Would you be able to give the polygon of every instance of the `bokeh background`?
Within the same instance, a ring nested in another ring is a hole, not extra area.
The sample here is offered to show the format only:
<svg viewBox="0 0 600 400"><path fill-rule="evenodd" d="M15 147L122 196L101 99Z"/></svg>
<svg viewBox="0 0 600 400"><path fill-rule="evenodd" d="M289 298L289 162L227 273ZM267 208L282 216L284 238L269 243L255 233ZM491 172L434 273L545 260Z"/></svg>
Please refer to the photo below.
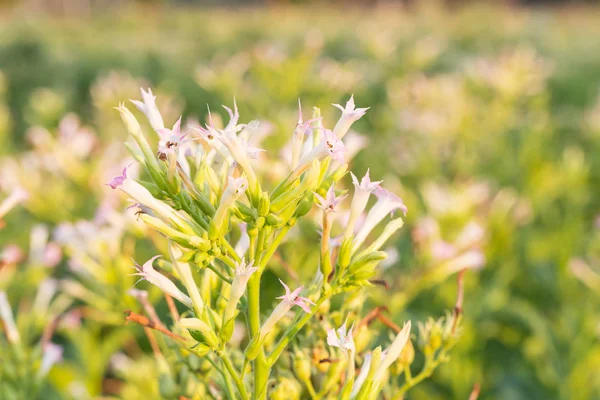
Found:
<svg viewBox="0 0 600 400"><path fill-rule="evenodd" d="M24 384L38 387L39 398L166 398L164 386L147 382L160 379L139 328L123 326L122 310L136 305L125 293L135 280L126 278L131 257L154 245L140 233L104 231L81 223L93 220L107 201L106 179L124 157L125 132L113 107L120 101L139 97L139 87L152 86L168 122L182 114L203 120L207 103L215 111L235 96L244 121L256 118L270 121L273 132L267 141L269 149L280 149L294 129L298 97L307 106L320 106L327 121L335 121L338 112L329 103L342 103L353 93L358 105L372 108L353 128L368 139L353 163L353 170L380 178L402 195L409 208L406 225L394 243L395 258L381 274L393 289L374 289L372 305L386 304L394 321L439 316L453 305L456 290L449 259L484 254L484 267L466 276L465 332L449 363L407 396L411 399L467 399L475 382L481 383L481 399L600 399L600 6L591 2L334 2L249 2L139 1L13 1L0 2L0 191L4 197L17 182L29 192L28 201L5 217L0 234L0 289L6 291L28 350L16 355L1 347L0 386L17 399ZM39 357L35 345L56 316L67 311L72 319L59 323L55 336L66 352L46 380L30 382L15 360ZM82 258L69 227L93 236L94 265L107 271L92 277L77 272ZM311 261L289 248L282 257L298 267ZM8 259L17 256L21 260L16 267Z"/></svg>

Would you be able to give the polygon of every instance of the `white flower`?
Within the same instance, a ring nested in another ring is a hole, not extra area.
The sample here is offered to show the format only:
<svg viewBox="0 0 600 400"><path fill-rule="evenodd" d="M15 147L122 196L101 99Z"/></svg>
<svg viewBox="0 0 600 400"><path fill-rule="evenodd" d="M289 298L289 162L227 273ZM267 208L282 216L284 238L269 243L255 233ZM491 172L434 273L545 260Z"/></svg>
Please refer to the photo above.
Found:
<svg viewBox="0 0 600 400"><path fill-rule="evenodd" d="M154 198L150 192L144 187L133 179L129 178L127 174L128 167L124 167L122 174L115 177L106 185L110 186L113 189L120 189L138 202L152 209L160 216L164 219L172 222L186 233L195 235L195 233L184 219L172 208L168 205Z"/></svg>
<svg viewBox="0 0 600 400"><path fill-rule="evenodd" d="M197 128L198 132L203 136L204 140L216 150L222 153L224 149L215 143L218 141L226 148L231 158L236 161L245 173L251 187L254 188L258 182L254 171L250 163L250 159L254 159L264 150L249 146L247 140L238 136L238 132L243 129L244 125L238 125L239 115L237 105L234 98L234 110L232 111L229 107L223 106L230 116L230 120L227 126L222 130L215 128L212 122L212 118L209 110L209 123L205 128Z"/></svg>
<svg viewBox="0 0 600 400"><path fill-rule="evenodd" d="M309 298L299 296L300 292L304 289L303 285L293 291L282 281L280 280L281 283L284 287L286 294L276 298L282 300L280 304L278 304L261 328L259 335L261 338L266 336L273 328L277 322L287 314L295 304L300 307L307 313L311 313L309 304L315 305Z"/></svg>
<svg viewBox="0 0 600 400"><path fill-rule="evenodd" d="M336 207L338 203L346 197L346 195L335 197L334 184L328 189L325 199L316 193L314 195L320 203L316 205L327 213L336 212Z"/></svg>
<svg viewBox="0 0 600 400"><path fill-rule="evenodd" d="M375 372L373 379L377 381L381 382L386 371L398 358L401 354L405 346L409 339L411 327L411 322L409 321L405 323L402 329L398 334L395 339L387 350L385 356L382 360L379 366Z"/></svg>
<svg viewBox="0 0 600 400"><path fill-rule="evenodd" d="M352 124L363 116L369 108L355 108L353 94L344 107L338 104L332 104L336 107L342 111L342 115L336 124L333 131L338 138L342 139L346 135L350 128Z"/></svg>
<svg viewBox="0 0 600 400"><path fill-rule="evenodd" d="M0 291L0 320L2 320L7 338L10 343L15 344L20 341L20 336L15 323L12 311L5 292Z"/></svg>
<svg viewBox="0 0 600 400"><path fill-rule="evenodd" d="M19 187L13 189L9 196L4 199L0 204L0 219L5 215L13 208L17 205L25 201L29 196L27 191Z"/></svg>
<svg viewBox="0 0 600 400"><path fill-rule="evenodd" d="M170 242L169 245L169 254L173 265L177 273L179 279L180 279L191 298L193 306L197 314L200 316L204 307L204 302L199 292L198 287L193 277L191 269L189 264L177 260L181 257L181 250Z"/></svg>
<svg viewBox="0 0 600 400"><path fill-rule="evenodd" d="M54 364L58 362L62 359L63 347L49 342L43 346L43 354L41 364L37 374L38 377L42 377L46 376Z"/></svg>
<svg viewBox="0 0 600 400"><path fill-rule="evenodd" d="M400 208L406 216L407 209L402 199L389 191L381 187L375 188L375 193L378 198L377 203L372 207L355 237L353 244L353 251L356 251L376 225L380 223L385 217L387 215Z"/></svg>
<svg viewBox="0 0 600 400"><path fill-rule="evenodd" d="M340 348L343 352L345 357L350 361L353 362L354 356L356 350L355 345L353 338L353 325L347 333L346 330L346 321L337 331L332 328L327 331L327 344L331 346Z"/></svg>
<svg viewBox="0 0 600 400"><path fill-rule="evenodd" d="M366 207L370 196L373 191L378 188L382 181L371 181L369 174L369 170L368 169L365 175L360 182L355 175L351 173L353 183L355 187L355 191L352 200L349 219L345 229L344 238L349 238L353 233L356 222Z"/></svg>
<svg viewBox="0 0 600 400"><path fill-rule="evenodd" d="M153 261L161 256L159 255L153 257L141 266L136 263L135 268L139 271L133 275L139 276L161 289L164 293L168 294L190 308L192 308L193 304L190 298L179 289L173 282L153 268Z"/></svg>
<svg viewBox="0 0 600 400"><path fill-rule="evenodd" d="M149 87L146 93L143 88L140 89L143 101L143 102L136 100L130 100L138 109L140 111L144 113L153 129L158 132L161 129L165 128L163 120L161 115L156 105L156 96L153 95L152 91Z"/></svg>
<svg viewBox="0 0 600 400"><path fill-rule="evenodd" d="M233 317L239 301L245 292L248 281L253 273L259 269L253 266L252 262L246 264L245 259L242 259L236 267L235 275L232 282L230 293L224 316L224 324Z"/></svg>
<svg viewBox="0 0 600 400"><path fill-rule="evenodd" d="M346 149L342 141L330 130L324 129L324 134L322 139L319 144L301 158L297 166L291 174L291 178L294 179L298 177L310 167L314 160L322 160L330 155L335 160L341 163L344 163L344 155Z"/></svg>
<svg viewBox="0 0 600 400"><path fill-rule="evenodd" d="M480 269L484 266L485 262L485 257L481 251L477 250L470 250L446 262L444 268L448 274L452 274L460 271L464 269L471 269L476 270Z"/></svg>
<svg viewBox="0 0 600 400"><path fill-rule="evenodd" d="M368 375L370 368L371 364L372 354L368 353L365 357L359 374L354 383L352 387L350 398L354 398L358 394Z"/></svg>

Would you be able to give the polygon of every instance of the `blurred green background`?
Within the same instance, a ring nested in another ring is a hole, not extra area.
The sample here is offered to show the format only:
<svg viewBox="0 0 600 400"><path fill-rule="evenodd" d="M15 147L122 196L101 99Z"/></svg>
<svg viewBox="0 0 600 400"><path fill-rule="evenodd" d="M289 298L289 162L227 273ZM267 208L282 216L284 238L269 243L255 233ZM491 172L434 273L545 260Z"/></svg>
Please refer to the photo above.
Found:
<svg viewBox="0 0 600 400"><path fill-rule="evenodd" d="M354 160L353 169L358 175L371 168L371 175L398 189L409 208L408 221L396 241L399 258L382 273L394 289L373 294L373 304L387 304L395 321L437 315L453 306L455 281L436 267L436 249L431 237L456 245L467 226L481 228L476 247L485 253L485 267L468 275L466 283L465 332L449 363L406 397L412 399L466 399L475 381L481 383L481 399L600 399L600 294L596 275L600 262L600 7L578 5L531 9L514 6L472 3L459 6L415 2L410 6L314 3L308 6L201 8L185 3L121 3L94 10L89 3L65 2L61 7L32 7L7 8L0 18L0 152L5 164L33 147L26 134L36 125L54 131L65 114L72 112L94 129L102 143L121 142L126 138L113 106L119 101L139 97L139 86L155 88L169 121L179 113L204 118L206 104L217 110L235 95L243 119L259 118L273 122L275 134L268 141L273 150L287 141L295 123L297 98L307 106L321 106L326 120L334 121L337 114L329 103L340 103L353 93L358 106L372 108L353 128L368 136L368 144ZM92 218L105 190L95 171L103 169L98 150L83 162L87 171L80 176L26 182L33 200L6 218L7 226L0 231L0 244L17 243L26 247L31 226L42 221L51 228L60 222ZM108 394L102 363L87 389L95 395ZM57 398L78 398L61 385L60 373L52 379ZM114 151L107 145L101 149L103 160ZM105 332L99 327L95 341L105 341ZM14 300L28 295L13 290ZM289 249L284 256L301 257Z"/></svg>

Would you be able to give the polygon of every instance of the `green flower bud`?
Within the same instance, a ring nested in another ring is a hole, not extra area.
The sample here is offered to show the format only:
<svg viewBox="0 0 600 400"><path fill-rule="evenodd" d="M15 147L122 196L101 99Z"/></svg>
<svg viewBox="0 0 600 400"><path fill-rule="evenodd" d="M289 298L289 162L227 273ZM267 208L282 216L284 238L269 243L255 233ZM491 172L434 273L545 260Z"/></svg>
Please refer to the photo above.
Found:
<svg viewBox="0 0 600 400"><path fill-rule="evenodd" d="M271 225L269 226L279 227L283 224L283 220L275 215L273 214L268 214L266 217L266 224Z"/></svg>
<svg viewBox="0 0 600 400"><path fill-rule="evenodd" d="M221 329L219 333L219 336L224 343L229 342L233 334L234 329L235 325L235 316L226 322L225 322Z"/></svg>
<svg viewBox="0 0 600 400"><path fill-rule="evenodd" d="M259 200L258 211L258 215L261 216L265 216L268 214L270 207L270 200L267 192L263 192L263 193Z"/></svg>
<svg viewBox="0 0 600 400"><path fill-rule="evenodd" d="M350 264L349 268L350 272L357 272L367 265L373 262L378 262L387 258L387 253L382 251L376 251L378 252L373 252L363 256L359 258Z"/></svg>
<svg viewBox="0 0 600 400"><path fill-rule="evenodd" d="M214 350L218 348L220 343L219 339L211 327L203 321L197 318L184 318L179 321L180 326L187 329L192 337L199 342L205 344Z"/></svg>
<svg viewBox="0 0 600 400"><path fill-rule="evenodd" d="M196 251L190 251L183 253L182 256L181 256L178 261L186 263L189 262L195 257Z"/></svg>
<svg viewBox="0 0 600 400"><path fill-rule="evenodd" d="M323 274L324 280L327 280L333 270L333 269L331 261L331 249L328 249L325 254L323 258L322 256L320 268L321 268L321 273Z"/></svg>
<svg viewBox="0 0 600 400"><path fill-rule="evenodd" d="M313 203L313 197L311 194L310 196L306 196L303 200L301 200L296 209L296 211L294 215L296 218L300 218L304 216L312 209Z"/></svg>
<svg viewBox="0 0 600 400"><path fill-rule="evenodd" d="M258 335L255 335L250 342L244 352L245 357L248 361L252 361L258 357L258 355L262 347L263 341L264 343L264 338L262 338Z"/></svg>
<svg viewBox="0 0 600 400"><path fill-rule="evenodd" d="M345 238L341 245L338 257L338 264L342 270L346 268L350 263L352 255L352 238Z"/></svg>
<svg viewBox="0 0 600 400"><path fill-rule="evenodd" d="M260 229L264 226L266 221L265 217L261 216L256 219L256 224L255 222L256 228Z"/></svg>

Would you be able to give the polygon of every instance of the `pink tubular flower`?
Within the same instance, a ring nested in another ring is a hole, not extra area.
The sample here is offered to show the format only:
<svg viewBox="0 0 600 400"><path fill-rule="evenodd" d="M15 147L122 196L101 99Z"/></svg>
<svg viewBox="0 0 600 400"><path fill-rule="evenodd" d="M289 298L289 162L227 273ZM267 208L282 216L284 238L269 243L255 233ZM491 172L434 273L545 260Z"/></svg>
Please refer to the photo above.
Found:
<svg viewBox="0 0 600 400"><path fill-rule="evenodd" d="M371 181L368 169L365 175L360 182L356 176L352 173L351 174L353 183L355 187L354 195L352 199L350 215L349 218L344 235L344 238L349 238L352 234L354 230L354 227L358 219L365 209L367 205L371 193L379 187L382 181Z"/></svg>
<svg viewBox="0 0 600 400"><path fill-rule="evenodd" d="M291 175L293 179L297 178L311 166L314 160L322 160L329 156L340 163L344 163L344 156L346 149L343 143L331 130L323 129L324 134L321 142L308 153L303 156L300 160L297 167L294 170Z"/></svg>
<svg viewBox="0 0 600 400"><path fill-rule="evenodd" d="M366 114L366 111L370 108L355 108L353 94L344 107L338 104L332 104L336 107L342 111L342 115L335 126L333 131L338 138L343 138L349 130L352 124Z"/></svg>
<svg viewBox="0 0 600 400"><path fill-rule="evenodd" d="M171 129L163 128L156 130L159 134L161 139L159 143L159 149L168 149L177 148L182 142L186 135L181 133L181 123L182 117L180 116Z"/></svg>
<svg viewBox="0 0 600 400"><path fill-rule="evenodd" d="M407 208L402 199L391 192L381 187L377 187L374 192L378 199L377 203L372 207L355 237L353 249L355 250L362 244L374 227L382 221L385 217L387 215L399 209L406 215Z"/></svg>
<svg viewBox="0 0 600 400"><path fill-rule="evenodd" d="M259 336L260 338L264 338L267 334L271 332L278 321L282 318L291 310L294 305L301 307L306 313L311 313L309 305L315 305L310 299L299 296L300 292L303 290L303 286L300 287L291 292L289 288L284 282L280 280L281 283L284 287L286 293L282 296L276 298L282 300L276 307L260 329Z"/></svg>
<svg viewBox="0 0 600 400"><path fill-rule="evenodd" d="M303 309L307 313L312 313L308 304L312 305L316 304L307 298L299 296L300 292L304 289L303 285L291 292L290 289L281 279L280 281L284 288L286 293L282 296L276 298L281 299L282 303L286 303L292 306L296 305Z"/></svg>
<svg viewBox="0 0 600 400"><path fill-rule="evenodd" d="M123 185L123 183L127 178L127 172L128 166L127 166L123 168L121 175L116 176L109 182L106 184L109 186L113 189L117 189L119 187Z"/></svg>
<svg viewBox="0 0 600 400"><path fill-rule="evenodd" d="M303 117L300 99L298 99L298 120L292 139L292 164L291 162L292 169L296 168L302 152L302 148L305 136L309 136L312 132L311 124L316 121L322 118L313 118L303 122Z"/></svg>
<svg viewBox="0 0 600 400"><path fill-rule="evenodd" d="M316 193L314 193L315 197L318 199L319 203L317 206L327 213L332 212L336 212L335 208L340 201L347 197L346 195L336 197L335 195L334 186L332 185L328 190L325 199Z"/></svg>

